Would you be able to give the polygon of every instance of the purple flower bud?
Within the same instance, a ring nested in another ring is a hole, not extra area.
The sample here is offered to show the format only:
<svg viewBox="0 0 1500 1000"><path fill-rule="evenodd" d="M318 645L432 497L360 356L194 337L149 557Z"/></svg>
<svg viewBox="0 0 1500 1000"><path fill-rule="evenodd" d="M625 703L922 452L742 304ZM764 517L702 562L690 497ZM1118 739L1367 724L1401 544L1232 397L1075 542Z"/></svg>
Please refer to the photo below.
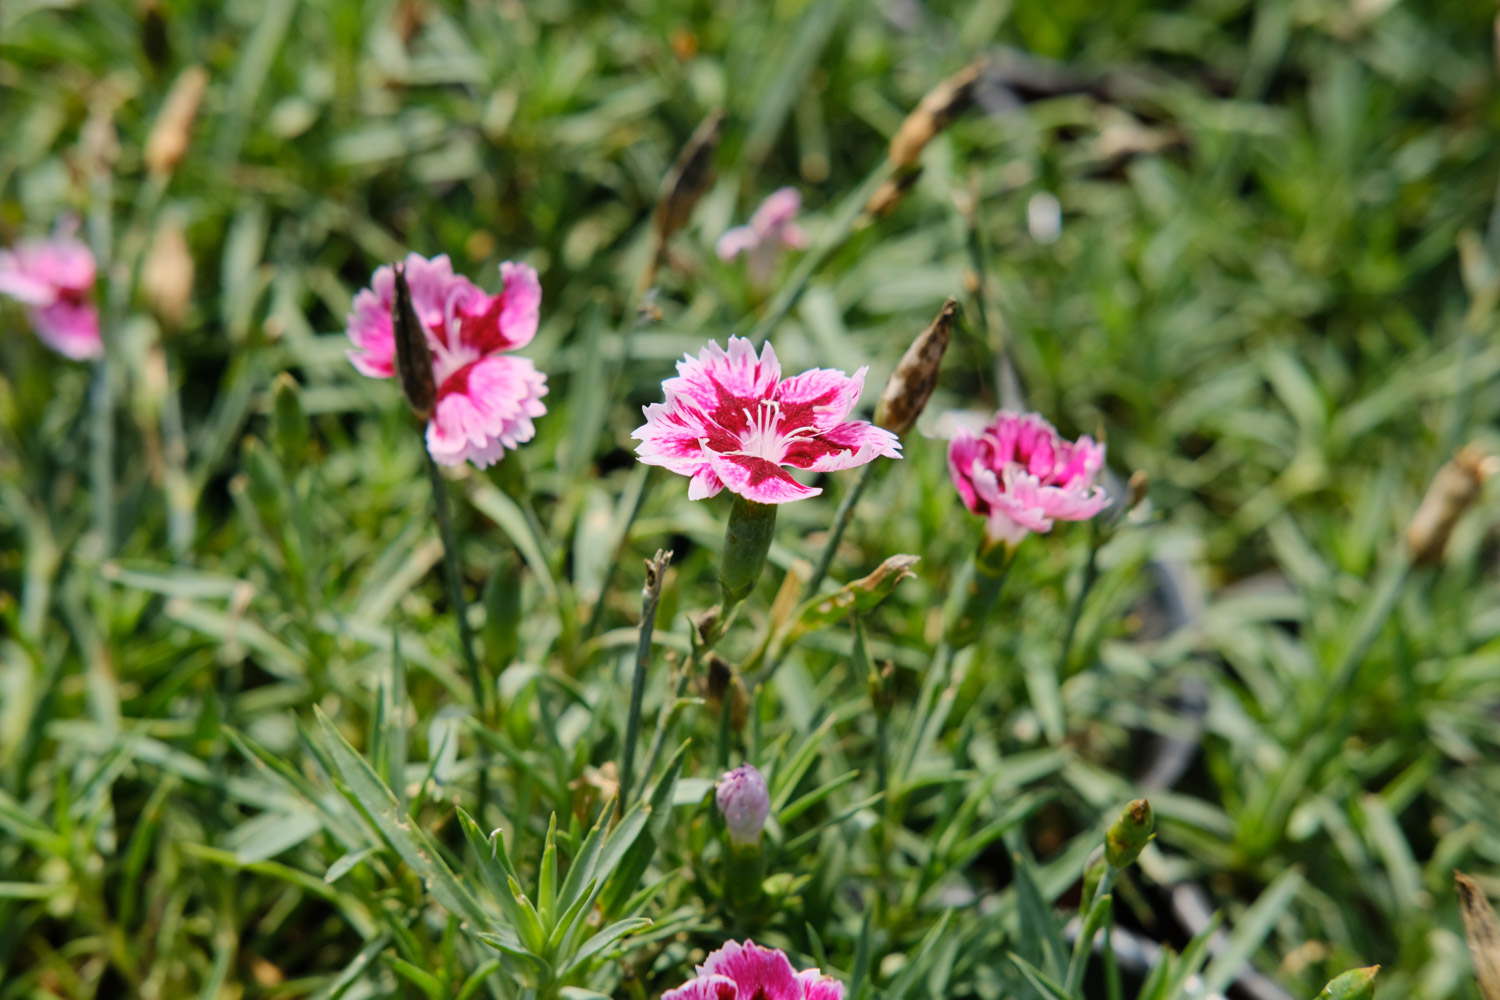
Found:
<svg viewBox="0 0 1500 1000"><path fill-rule="evenodd" d="M749 764L743 764L721 776L716 795L717 805L726 822L731 843L738 846L745 846L757 843L770 809L769 793L764 778L756 768Z"/></svg>

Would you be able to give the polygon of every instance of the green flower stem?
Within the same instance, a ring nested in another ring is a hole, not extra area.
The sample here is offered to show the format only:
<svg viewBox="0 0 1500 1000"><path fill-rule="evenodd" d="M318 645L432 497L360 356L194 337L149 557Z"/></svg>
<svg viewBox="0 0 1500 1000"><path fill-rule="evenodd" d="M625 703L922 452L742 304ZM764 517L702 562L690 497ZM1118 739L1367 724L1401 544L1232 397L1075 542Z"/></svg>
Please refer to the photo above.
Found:
<svg viewBox="0 0 1500 1000"><path fill-rule="evenodd" d="M774 532L776 505L756 503L735 494L726 531L720 570L722 596L721 621L727 623L731 613L751 592L761 576Z"/></svg>
<svg viewBox="0 0 1500 1000"><path fill-rule="evenodd" d="M1087 957L1092 948L1092 942L1098 931L1104 915L1106 898L1111 894L1121 871L1112 865L1107 865L1093 896L1079 911L1080 925L1064 983L1065 990L1072 996L1078 996L1087 964Z"/></svg>
<svg viewBox="0 0 1500 1000"><path fill-rule="evenodd" d="M976 640L1002 589L1013 553L1009 546L1001 544L984 544L961 571L949 596L944 617L944 633L946 641L955 651L965 648Z"/></svg>
<svg viewBox="0 0 1500 1000"><path fill-rule="evenodd" d="M651 659L652 640L664 573L673 553L659 551L647 565L645 584L643 588L642 610L636 656L619 777L619 809L622 814L628 807L632 787L636 747L638 740L645 683Z"/></svg>
<svg viewBox="0 0 1500 1000"><path fill-rule="evenodd" d="M422 446L432 491L442 542L446 584L449 602L457 622L464 665L473 691L480 720L487 725L491 720L489 694L474 649L474 640L467 613L467 604L463 595L459 557L445 482L437 465L427 448L424 440ZM482 822L488 799L487 774L483 766L478 769L478 806L476 815Z"/></svg>
<svg viewBox="0 0 1500 1000"><path fill-rule="evenodd" d="M1090 521L1090 543L1079 587L1071 603L1056 672L1059 683L1068 676L1068 666L1081 614L1087 597L1098 578L1097 557L1101 542L1097 518Z"/></svg>

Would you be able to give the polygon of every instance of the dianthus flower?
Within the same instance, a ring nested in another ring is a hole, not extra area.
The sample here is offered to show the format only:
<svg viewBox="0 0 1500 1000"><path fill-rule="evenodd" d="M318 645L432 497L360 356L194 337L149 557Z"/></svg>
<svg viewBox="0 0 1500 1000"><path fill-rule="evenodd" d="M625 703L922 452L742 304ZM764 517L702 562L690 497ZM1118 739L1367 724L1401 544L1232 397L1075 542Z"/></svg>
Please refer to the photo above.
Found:
<svg viewBox="0 0 1500 1000"><path fill-rule="evenodd" d="M756 210L747 225L733 228L723 234L715 248L721 260L731 261L743 253L747 254L748 268L752 280L763 285L770 277L777 258L786 249L800 249L806 246L806 236L801 227L794 221L801 208L801 195L794 187L784 187L770 194Z"/></svg>
<svg viewBox="0 0 1500 1000"><path fill-rule="evenodd" d="M1069 443L1041 416L1000 411L978 436L963 430L949 445L950 478L968 510L987 518L987 538L1013 548L1030 532L1049 532L1056 520L1080 521L1094 517L1110 502L1103 488L1094 483L1105 458L1105 447L1086 436Z"/></svg>
<svg viewBox="0 0 1500 1000"><path fill-rule="evenodd" d="M725 489L758 504L778 504L816 496L822 490L802 485L781 467L786 466L813 472L842 470L862 465L880 456L900 458L900 442L895 434L864 421L846 419L862 392L866 368L859 368L852 377L833 369L814 369L784 380L774 351L768 342L758 358L748 339L730 337L728 351L710 341L695 359L687 355L677 366L680 376L663 381L666 402L645 406L646 423L633 432L640 461L691 477L689 499L705 499Z"/></svg>
<svg viewBox="0 0 1500 1000"><path fill-rule="evenodd" d="M50 238L20 241L13 250L0 250L0 293L25 305L32 325L43 342L66 357L77 360L99 357L103 352L98 310L91 297L97 269L95 259L88 246L75 237L76 226L75 222L61 224Z"/></svg>
<svg viewBox="0 0 1500 1000"><path fill-rule="evenodd" d="M501 263L503 291L490 297L462 275L455 275L447 254L428 259L412 253L403 264L413 309L424 331L432 360L437 399L425 433L429 451L438 464L455 465L467 460L483 469L535 435L533 419L545 414L546 378L529 359L504 354L530 343L538 327L541 292L535 270L525 264ZM392 308L395 298L395 274L389 265L375 271L370 287L354 296L346 333L357 348L347 354L358 371L374 378L395 376L395 344Z"/></svg>
<svg viewBox="0 0 1500 1000"><path fill-rule="evenodd" d="M814 969L796 972L785 954L778 949L764 948L746 939L744 945L729 940L696 968L697 976L679 988L665 992L661 1000L842 1000L845 991L841 982Z"/></svg>

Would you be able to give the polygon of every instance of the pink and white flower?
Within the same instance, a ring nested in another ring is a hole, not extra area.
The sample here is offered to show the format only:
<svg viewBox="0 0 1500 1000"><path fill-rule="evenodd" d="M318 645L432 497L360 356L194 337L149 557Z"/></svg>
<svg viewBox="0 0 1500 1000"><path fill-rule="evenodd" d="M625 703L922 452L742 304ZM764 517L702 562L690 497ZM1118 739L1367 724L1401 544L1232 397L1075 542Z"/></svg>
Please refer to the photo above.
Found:
<svg viewBox="0 0 1500 1000"><path fill-rule="evenodd" d="M513 449L535 436L534 418L545 414L546 378L529 359L504 354L530 343L538 327L541 291L535 270L525 264L501 263L503 291L490 297L462 275L455 275L447 254L428 259L412 253L403 264L414 311L422 325L432 357L438 399L427 429L427 448L438 464L455 465L467 460L482 468L499 460L507 448ZM369 286L354 297L346 332L356 348L347 354L357 370L373 378L391 378L395 373L395 345L392 309L395 297L395 275L390 265L377 269Z"/></svg>
<svg viewBox="0 0 1500 1000"><path fill-rule="evenodd" d="M87 246L75 236L76 220L59 225L52 236L43 240L22 240L11 250L0 250L0 293L24 304L34 329L43 342L68 358L79 360L100 357L103 353L98 310L91 297L96 274L95 258Z"/></svg>
<svg viewBox="0 0 1500 1000"><path fill-rule="evenodd" d="M679 988L663 992L662 1000L843 1000L844 988L841 982L814 969L796 972L785 954L778 949L761 947L746 939L743 945L731 940L708 956L703 964L696 967L697 976Z"/></svg>
<svg viewBox="0 0 1500 1000"><path fill-rule="evenodd" d="M756 210L747 225L730 229L721 236L715 249L722 260L732 261L743 253L747 254L748 270L753 281L763 285L769 280L777 258L784 249L803 249L806 245L806 234L795 221L801 206L801 195L795 187L784 187L770 194Z"/></svg>
<svg viewBox="0 0 1500 1000"><path fill-rule="evenodd" d="M987 538L1014 547L1030 532L1049 532L1056 520L1080 521L1094 517L1110 502L1103 488L1094 482L1104 463L1105 447L1084 436L1072 443L1062 439L1053 426L1038 414L1002 411L977 435L964 429L951 441L949 451L950 478L968 510L988 518Z"/></svg>
<svg viewBox="0 0 1500 1000"><path fill-rule="evenodd" d="M898 437L865 421L846 419L860 397L867 368L862 367L851 377L833 369L814 369L784 380L774 350L767 342L758 358L749 340L731 336L727 351L712 341L695 358L687 356L676 365L680 376L663 381L666 402L645 406L646 423L633 432L640 461L691 477L689 499L705 499L726 489L756 503L778 504L816 496L822 490L802 485L781 467L786 466L813 472L826 472L857 467L880 457L901 458Z"/></svg>

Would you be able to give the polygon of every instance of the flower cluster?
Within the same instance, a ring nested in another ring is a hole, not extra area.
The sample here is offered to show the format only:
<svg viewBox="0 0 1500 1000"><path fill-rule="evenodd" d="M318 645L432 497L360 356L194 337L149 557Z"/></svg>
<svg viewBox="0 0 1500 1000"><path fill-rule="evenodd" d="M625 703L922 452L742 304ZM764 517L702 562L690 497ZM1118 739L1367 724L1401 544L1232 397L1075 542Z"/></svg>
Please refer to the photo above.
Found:
<svg viewBox="0 0 1500 1000"><path fill-rule="evenodd" d="M822 490L803 485L784 470L783 465L816 473L858 467L880 456L900 458L900 442L895 434L864 421L847 419L862 392L866 368L859 368L852 377L833 369L816 369L782 380L779 362L769 342L758 355L747 339L731 337L727 351L712 341L697 356L678 361L679 376L662 382L666 402L645 406L646 423L634 431L639 460L690 477L689 498L705 499L725 489L760 504L778 504L817 496Z"/></svg>
<svg viewBox="0 0 1500 1000"><path fill-rule="evenodd" d="M447 255L427 259L411 253L404 263L404 273L411 290L411 303L427 337L436 388L436 403L427 428L427 446L435 461L452 466L469 460L483 469L535 435L534 418L545 415L546 378L529 359L505 354L528 344L537 331L542 290L535 271L529 266L507 262L500 265L503 291L489 296L462 275L455 275ZM385 379L395 375L395 341L392 310L395 300L395 274L388 265L375 271L370 287L355 295L346 332L357 348L349 352L350 361L365 375Z"/></svg>
<svg viewBox="0 0 1500 1000"><path fill-rule="evenodd" d="M20 241L13 250L0 250L0 293L26 305L31 324L43 342L66 357L79 360L99 357L103 352L98 309L91 298L97 270L95 259L89 247L75 237L76 223L63 223L48 239Z"/></svg>
<svg viewBox="0 0 1500 1000"><path fill-rule="evenodd" d="M841 982L814 969L796 972L785 954L777 949L761 947L746 939L743 945L731 940L707 956L703 964L696 967L696 976L681 987L664 992L661 1000L843 1000L844 988Z"/></svg>
<svg viewBox="0 0 1500 1000"><path fill-rule="evenodd" d="M1110 502L1103 488L1094 482L1103 465L1105 448L1084 435L1075 442L1064 441L1052 425L1038 415L1000 411L978 436L965 431L954 438L949 447L949 465L952 482L968 510L987 519L987 538L992 542L1002 542L1013 548L1030 532L1049 532L1056 520L1084 521L1096 515Z"/></svg>

